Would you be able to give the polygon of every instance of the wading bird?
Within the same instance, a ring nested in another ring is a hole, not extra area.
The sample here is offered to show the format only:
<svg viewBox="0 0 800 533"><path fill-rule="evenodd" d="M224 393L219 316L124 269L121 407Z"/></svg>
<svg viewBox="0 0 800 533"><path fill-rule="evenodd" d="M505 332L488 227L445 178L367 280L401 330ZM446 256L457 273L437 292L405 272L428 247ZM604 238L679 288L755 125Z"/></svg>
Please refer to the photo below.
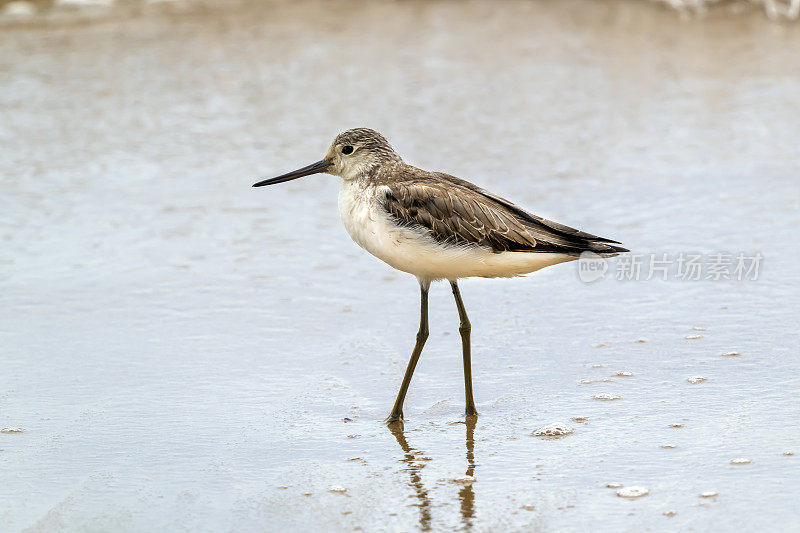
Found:
<svg viewBox="0 0 800 533"><path fill-rule="evenodd" d="M449 280L460 318L467 416L476 415L471 376L470 324L457 283L461 277L512 277L527 274L552 265L578 259L582 252L592 252L602 257L610 257L626 251L619 242L589 234L531 214L510 202L471 183L447 174L422 170L405 163L382 135L372 129L358 128L343 132L334 139L323 159L305 167L252 185L257 187L285 182L317 173L326 173L341 177L343 181L338 200L339 211L347 232L358 245L396 269L415 275L419 281L421 296L420 325L415 344L397 398L386 422L402 420L404 400L416 365L428 336L428 291L432 281Z"/></svg>

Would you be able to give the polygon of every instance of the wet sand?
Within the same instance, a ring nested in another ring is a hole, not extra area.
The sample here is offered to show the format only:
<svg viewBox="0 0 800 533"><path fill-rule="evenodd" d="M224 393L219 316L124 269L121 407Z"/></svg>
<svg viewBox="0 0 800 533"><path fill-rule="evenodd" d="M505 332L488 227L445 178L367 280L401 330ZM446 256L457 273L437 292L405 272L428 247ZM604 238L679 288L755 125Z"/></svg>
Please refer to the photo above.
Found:
<svg viewBox="0 0 800 533"><path fill-rule="evenodd" d="M107 16L4 25L0 33L0 428L23 430L0 433L0 521L8 531L432 530L592 531L800 529L798 457L800 453L797 300L800 187L797 180L800 77L800 26L769 23L762 14L682 20L668 9L642 2L431 2L301 2L136 8L131 18ZM338 130L365 125L383 132L408 162L472 180L543 216L621 241L637 253L762 253L759 280L615 280L613 261L606 279L584 284L571 263L516 280L467 280L460 284L473 326L473 373L480 416L475 426L464 424L458 318L446 284L431 290L431 334L406 401L405 431L391 431L382 424L398 388L417 327L417 283L358 249L342 230L336 210L337 177L319 176L264 190L249 188L254 181L318 160ZM551 441L530 434L550 422L569 425L574 433ZM645 487L650 494L633 499L616 496L623 487Z"/></svg>

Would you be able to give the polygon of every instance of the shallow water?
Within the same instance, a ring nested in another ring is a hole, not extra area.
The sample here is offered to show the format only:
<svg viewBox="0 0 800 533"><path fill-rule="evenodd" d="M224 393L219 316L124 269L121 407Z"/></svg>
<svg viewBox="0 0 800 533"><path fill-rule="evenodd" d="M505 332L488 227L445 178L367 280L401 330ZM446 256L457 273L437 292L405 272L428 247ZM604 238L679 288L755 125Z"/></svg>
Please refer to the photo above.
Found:
<svg viewBox="0 0 800 533"><path fill-rule="evenodd" d="M109 17L3 26L0 40L0 429L0 518L3 530L413 530L800 530L796 496L800 490L797 320L800 123L800 28L768 22L758 15L686 21L650 3L421 2L309 3L144 8L129 19ZM560 265L519 280L465 280L461 285L473 327L473 374L480 417L475 425L464 423L457 313L445 284L431 291L431 334L407 398L405 431L390 431L381 422L394 399L417 330L417 284L355 247L337 221L337 179L324 175L256 191L250 183L317 160L337 131L362 124L382 131L409 162L471 179L546 217L622 241L636 253L762 253L758 280L615 280L616 259L604 279L584 284L575 264ZM570 426L575 432L557 439L534 438L532 431L552 423ZM650 493L634 499L616 496L623 487L642 487Z"/></svg>

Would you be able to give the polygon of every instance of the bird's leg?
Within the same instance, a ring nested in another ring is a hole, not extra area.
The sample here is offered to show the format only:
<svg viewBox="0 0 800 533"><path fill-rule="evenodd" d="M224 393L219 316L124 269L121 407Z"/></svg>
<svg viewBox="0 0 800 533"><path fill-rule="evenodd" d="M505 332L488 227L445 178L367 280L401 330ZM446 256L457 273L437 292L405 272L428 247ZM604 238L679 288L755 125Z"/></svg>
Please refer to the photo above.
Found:
<svg viewBox="0 0 800 533"><path fill-rule="evenodd" d="M460 320L459 332L461 333L463 358L465 387L466 405L465 412L467 416L472 416L477 415L473 395L471 369L471 354L470 339L471 327L456 280L451 282L452 291L456 302Z"/></svg>
<svg viewBox="0 0 800 533"><path fill-rule="evenodd" d="M407 367L397 398L390 414L386 420L389 423L403 419L403 403L415 368L429 334L428 323L428 292L430 284L429 282L420 281L421 298L420 325L416 338L416 343Z"/></svg>

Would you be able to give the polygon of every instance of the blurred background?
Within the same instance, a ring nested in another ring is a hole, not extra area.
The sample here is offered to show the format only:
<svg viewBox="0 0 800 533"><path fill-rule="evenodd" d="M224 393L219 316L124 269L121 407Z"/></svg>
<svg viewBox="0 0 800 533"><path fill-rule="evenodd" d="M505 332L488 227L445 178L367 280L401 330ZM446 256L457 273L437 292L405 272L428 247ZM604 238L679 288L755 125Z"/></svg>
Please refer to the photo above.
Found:
<svg viewBox="0 0 800 533"><path fill-rule="evenodd" d="M800 122L799 2L483 1L114 2L109 0L0 1L0 472L0 529L11 531L531 530L535 531L798 530L800 381L797 326ZM585 284L572 263L513 280L466 280L460 285L472 323L477 425L464 424L458 319L447 285L431 291L431 334L407 398L405 431L390 432L383 424L402 376L417 328L417 282L370 256L349 240L336 214L338 178L321 175L263 190L250 184L318 160L338 132L362 125L382 132L408 163L471 180L540 215L622 242L644 261L641 275L627 280L618 257L601 280ZM676 259L686 253L762 256L758 276L679 278ZM575 430L559 441L535 438L534 429L557 421ZM652 254L671 260L668 279L647 275ZM617 489L644 486L650 494L632 500Z"/></svg>

